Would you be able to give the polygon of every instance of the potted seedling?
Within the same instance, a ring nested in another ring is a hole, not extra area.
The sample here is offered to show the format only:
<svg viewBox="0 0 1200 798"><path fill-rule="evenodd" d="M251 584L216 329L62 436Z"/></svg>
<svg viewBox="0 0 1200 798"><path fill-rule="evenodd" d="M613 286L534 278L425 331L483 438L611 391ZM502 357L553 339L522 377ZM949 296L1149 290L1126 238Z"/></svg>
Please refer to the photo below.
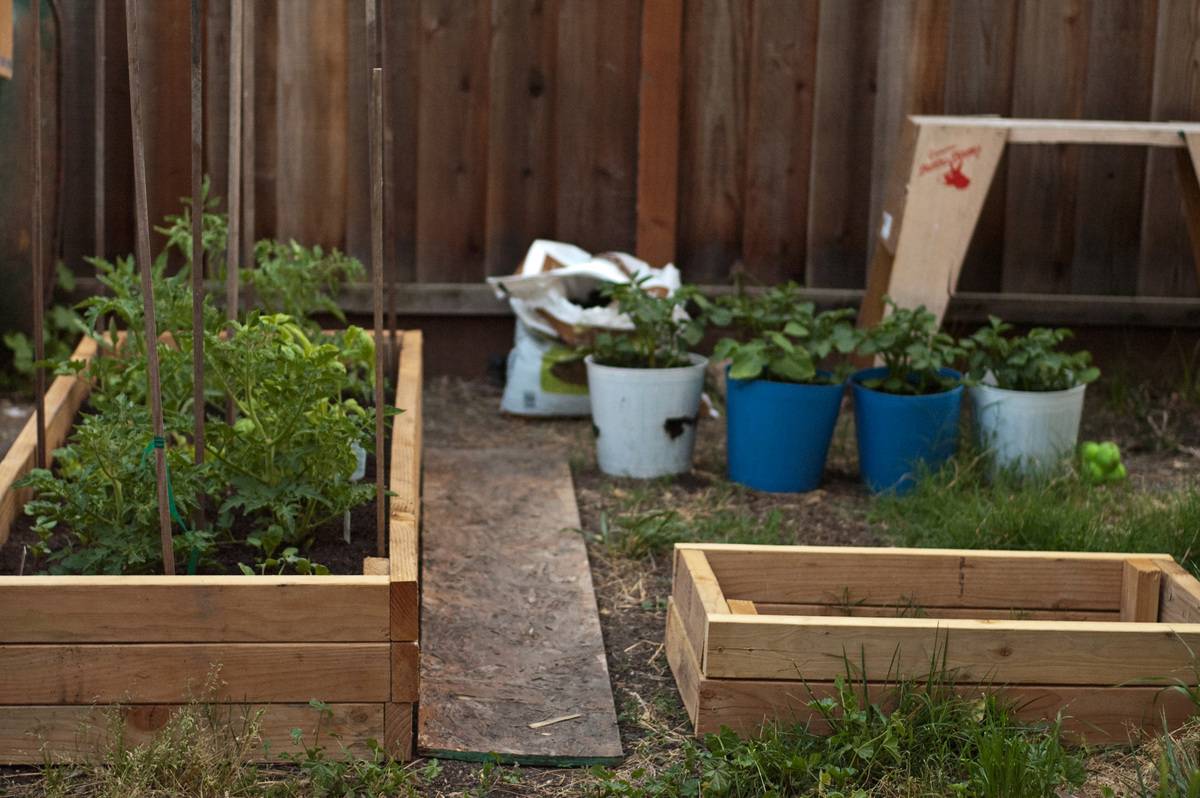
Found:
<svg viewBox="0 0 1200 798"><path fill-rule="evenodd" d="M851 376L860 467L863 479L873 491L910 491L921 468L937 468L957 451L962 389L960 373L950 367L964 352L951 336L939 330L938 319L922 306L915 309L899 308L888 298L888 314L878 325L866 330L858 352L881 359L884 365L860 371Z"/></svg>
<svg viewBox="0 0 1200 798"><path fill-rule="evenodd" d="M849 320L854 311L843 310L814 313L813 304L799 301L799 288L792 282L753 296L741 291L723 298L709 314L712 321L737 328L741 335L722 339L714 349L714 358L731 360L726 372L727 459L730 479L756 489L775 492L804 492L819 487L843 394L847 367L844 363L832 371L821 368L822 361L834 354L849 354L855 350L859 336Z"/></svg>
<svg viewBox="0 0 1200 798"><path fill-rule="evenodd" d="M1011 334L1013 326L991 316L988 324L961 342L967 353L967 378L980 445L992 455L994 468L1013 468L1026 473L1052 468L1072 454L1076 446L1086 386L1100 375L1087 351L1063 352L1060 346L1072 336L1069 329L1034 328L1025 336Z"/></svg>
<svg viewBox="0 0 1200 798"><path fill-rule="evenodd" d="M688 350L702 338L703 323L688 316L684 306L697 292L686 286L669 295L662 289L647 289L641 282L608 284L602 292L630 322L631 329L600 331L593 337L586 360L592 415L599 468L608 475L649 478L689 471L695 443L695 430L707 359Z"/></svg>

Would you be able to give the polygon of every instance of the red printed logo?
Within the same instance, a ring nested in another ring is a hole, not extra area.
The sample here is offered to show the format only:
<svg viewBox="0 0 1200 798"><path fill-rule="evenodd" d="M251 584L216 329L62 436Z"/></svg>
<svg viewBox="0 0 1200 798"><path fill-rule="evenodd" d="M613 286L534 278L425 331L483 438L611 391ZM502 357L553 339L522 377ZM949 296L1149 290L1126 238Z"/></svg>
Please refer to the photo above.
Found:
<svg viewBox="0 0 1200 798"><path fill-rule="evenodd" d="M947 169L942 175L943 184L959 190L965 190L970 184L970 179L963 171L964 161L971 158L979 158L982 149L979 145L963 148L959 148L953 144L929 152L925 160L920 166L918 172L919 177L931 172Z"/></svg>

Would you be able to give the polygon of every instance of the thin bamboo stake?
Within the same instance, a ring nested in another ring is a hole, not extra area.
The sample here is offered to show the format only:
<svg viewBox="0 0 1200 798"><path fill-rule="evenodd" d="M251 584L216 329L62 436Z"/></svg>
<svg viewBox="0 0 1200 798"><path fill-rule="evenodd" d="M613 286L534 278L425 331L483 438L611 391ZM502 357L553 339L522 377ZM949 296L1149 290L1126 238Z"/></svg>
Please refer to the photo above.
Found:
<svg viewBox="0 0 1200 798"><path fill-rule="evenodd" d="M242 36L243 40L241 141L242 149L242 183L241 200L243 211L243 223L241 229L241 237L243 241L243 261L252 263L256 236L255 175L255 49L255 3L244 3L244 14Z"/></svg>
<svg viewBox="0 0 1200 798"><path fill-rule="evenodd" d="M192 267L193 398L194 428L193 434L194 462L198 465L203 464L205 456L204 334L203 319L204 281L205 277L203 235L204 198L202 194L203 148L203 92L201 0L191 0L191 62L190 69L191 117ZM198 509L198 516L203 524L204 503L201 499Z"/></svg>
<svg viewBox="0 0 1200 798"><path fill-rule="evenodd" d="M243 0L231 0L229 111L228 156L228 218L226 260L226 319L237 320L239 301L240 220L241 212L240 194L241 178L241 115L243 38L242 34ZM232 425L236 414L233 397L226 396L226 421Z"/></svg>
<svg viewBox="0 0 1200 798"><path fill-rule="evenodd" d="M386 526L387 522L385 484L386 457L384 447L384 424L385 420L384 387L383 288L383 249L382 216L383 177L382 162L382 70L376 66L371 72L371 91L369 109L369 133L371 189L371 234L375 348L375 455L377 550L378 556L385 556ZM372 14L372 0L368 0L368 20Z"/></svg>
<svg viewBox="0 0 1200 798"><path fill-rule="evenodd" d="M231 0L229 115L228 156L228 234L226 256L226 314L228 319L237 319L239 295L239 279L241 200L240 192L241 182L242 76L243 36L242 30L243 14L243 0Z"/></svg>
<svg viewBox="0 0 1200 798"><path fill-rule="evenodd" d="M31 252L33 307L34 380L36 431L36 464L40 469L48 466L45 436L45 398L46 384L45 369L41 364L44 359L44 305L46 300L44 282L43 217L42 184L43 180L42 147L41 57L41 41L40 0L33 0L31 21L32 37L31 57L33 106L32 119L33 163L32 242Z"/></svg>
<svg viewBox="0 0 1200 798"><path fill-rule="evenodd" d="M106 257L105 222L106 217L105 200L105 175L106 163L105 159L106 89L106 17L104 0L96 0L94 77L95 87L94 103L95 107L94 123L95 127L94 162L94 249L95 256Z"/></svg>
<svg viewBox="0 0 1200 798"><path fill-rule="evenodd" d="M126 21L135 196L136 254L143 292L148 378L148 392L150 396L153 429L159 523L164 572L169 575L175 574L175 567L166 482L165 447L161 445L164 435L163 413L161 400L157 334L151 268L147 192L140 94L140 66L138 54L138 0L126 0Z"/></svg>

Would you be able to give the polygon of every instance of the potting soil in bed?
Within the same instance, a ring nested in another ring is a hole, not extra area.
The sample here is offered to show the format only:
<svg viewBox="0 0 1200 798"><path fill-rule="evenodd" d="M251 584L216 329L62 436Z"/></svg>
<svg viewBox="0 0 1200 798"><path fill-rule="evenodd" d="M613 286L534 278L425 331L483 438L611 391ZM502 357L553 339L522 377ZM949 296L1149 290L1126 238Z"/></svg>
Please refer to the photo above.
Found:
<svg viewBox="0 0 1200 798"><path fill-rule="evenodd" d="M351 543L345 543L343 520L339 517L317 529L313 545L299 554L328 568L334 574L356 575L362 573L363 558L377 555L375 546L376 502L372 500L351 510ZM260 555L259 551L245 544L245 538L261 528L247 518L236 517L228 540L218 540L216 548L201 564L198 574L240 574L239 562L253 567ZM0 574L6 575L47 573L49 563L27 552L22 572L22 552L26 547L39 542L33 527L33 519L22 512L14 519L8 540L0 549ZM361 484L374 484L375 458L368 454L365 475ZM58 532L51 538L51 547L58 549L66 537L67 532ZM177 567L182 574L183 563L177 561ZM157 568L148 573L160 573ZM177 526L172 532L179 534Z"/></svg>

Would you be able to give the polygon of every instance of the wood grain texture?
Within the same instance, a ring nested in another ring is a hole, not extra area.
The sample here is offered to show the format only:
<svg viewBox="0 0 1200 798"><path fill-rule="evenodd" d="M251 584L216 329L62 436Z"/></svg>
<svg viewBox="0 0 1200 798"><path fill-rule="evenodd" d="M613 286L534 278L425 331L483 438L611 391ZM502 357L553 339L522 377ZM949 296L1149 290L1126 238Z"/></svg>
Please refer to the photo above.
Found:
<svg viewBox="0 0 1200 798"><path fill-rule="evenodd" d="M555 227L554 101L557 72L558 0L519 0L492 5L489 74L489 112L487 149L486 222L486 274L510 274L516 271L532 239L552 237Z"/></svg>
<svg viewBox="0 0 1200 798"><path fill-rule="evenodd" d="M391 646L391 702L410 703L417 701L419 690L419 646L415 641L393 642Z"/></svg>
<svg viewBox="0 0 1200 798"><path fill-rule="evenodd" d="M943 113L968 115L991 114L1008 115L1011 109L1017 4L1010 0L956 0L951 7ZM979 291L999 290L1003 263L1004 213L1006 190L1005 171L1002 167L992 182L967 252L958 283L960 290Z"/></svg>
<svg viewBox="0 0 1200 798"><path fill-rule="evenodd" d="M29 497L29 489L17 489L12 486L36 466L37 426L36 418L31 416L0 462L0 546L7 541L12 523ZM48 464L53 462L53 451L66 441L78 410L90 392L90 384L81 378L63 375L55 378L44 397L46 425L45 436ZM72 352L71 360L89 362L96 352L96 340L84 337Z"/></svg>
<svg viewBox="0 0 1200 798"><path fill-rule="evenodd" d="M636 255L656 267L674 261L677 243L679 171L680 111L682 83L682 48L683 0L650 0L643 4L641 39L641 75L639 91Z"/></svg>
<svg viewBox="0 0 1200 798"><path fill-rule="evenodd" d="M591 763L616 761L622 754L602 636L570 472L563 453L524 449L431 449L426 452L425 515L424 524L419 749L442 756L477 758L495 752L502 760L529 763ZM530 729L528 724L576 712L582 717L541 729Z"/></svg>
<svg viewBox="0 0 1200 798"><path fill-rule="evenodd" d="M345 0L290 0L277 4L276 141L275 237L302 239L306 245L318 244L327 248L344 246L347 193L347 48Z"/></svg>
<svg viewBox="0 0 1200 798"><path fill-rule="evenodd" d="M636 179L637 175L639 46L642 3L638 0L611 0L602 4L589 0L559 0L558 25L558 48L555 89L556 236L592 252L633 251L636 241Z"/></svg>
<svg viewBox="0 0 1200 798"><path fill-rule="evenodd" d="M703 551L676 547L672 598L694 646L693 653L703 668L707 623L710 615L731 612L720 586Z"/></svg>
<svg viewBox="0 0 1200 798"><path fill-rule="evenodd" d="M1152 150L1147 156L1144 199L1142 208L1140 248L1136 290L1138 294L1164 296L1197 296L1198 290L1195 241L1190 241L1186 227L1179 223L1187 211L1184 205L1178 155ZM1195 56L1200 40L1200 3L1195 0L1159 0L1156 43L1153 56L1154 70L1149 117L1154 120L1197 119L1200 115L1200 60Z"/></svg>
<svg viewBox="0 0 1200 798"><path fill-rule="evenodd" d="M247 642L343 641L348 642L387 641L389 625L387 578L359 576L299 577L236 576L42 576L0 577L0 643ZM289 624L280 624L280 617L292 619Z"/></svg>
<svg viewBox="0 0 1200 798"><path fill-rule="evenodd" d="M451 282L474 282L484 277L484 236L486 209L490 25L489 4L480 0L420 0L420 18L417 181L416 258L418 279Z"/></svg>
<svg viewBox="0 0 1200 798"><path fill-rule="evenodd" d="M671 670L697 736L718 732L724 725L743 735L757 735L765 722L806 723L815 733L827 733L828 727L812 709L812 700L835 696L830 682L705 678L701 672L674 605L669 601L665 648ZM1190 702L1184 694L1158 687L1102 686L975 685L961 684L957 688L966 695L998 692L1016 708L1017 716L1027 721L1052 720L1062 714L1063 728L1071 739L1095 744L1126 743L1131 726L1154 732L1161 730L1164 722L1174 729L1193 714ZM874 681L868 685L869 700L886 705L893 686Z"/></svg>
<svg viewBox="0 0 1200 798"><path fill-rule="evenodd" d="M0 704L174 703L208 695L205 686L211 674L218 673L219 685L210 693L213 701L305 702L315 697L332 702L382 702L388 700L390 652L388 643L275 643L190 644L0 645L0 667L7 675L0 687Z"/></svg>
<svg viewBox="0 0 1200 798"><path fill-rule="evenodd" d="M419 561L421 516L423 343L422 333L418 331L404 331L400 338L400 358L397 370L395 406L403 412L392 418L392 430L389 477L390 503L389 522L389 572L392 640L417 640L419 631Z"/></svg>
<svg viewBox="0 0 1200 798"><path fill-rule="evenodd" d="M1079 150L1072 147L1011 148L1008 159L1003 285L1004 291L1063 293L1071 288L1071 270L1075 252L1074 232L1078 197ZM1082 0L1021 0L1019 5L1013 83L1012 116L1074 119L1083 116L1091 4Z"/></svg>
<svg viewBox="0 0 1200 798"><path fill-rule="evenodd" d="M1136 290L1140 245L1146 153L1126 148L1104 147L1082 147L1080 155L1074 235L1076 242L1071 270L1071 286L1075 293L1104 294L1132 294ZM1083 107L1085 118L1146 120L1150 115L1158 2L1127 3L1122 0L1093 0Z"/></svg>
<svg viewBox="0 0 1200 798"><path fill-rule="evenodd" d="M1132 558L1124 562L1121 599L1120 621L1131 622L1153 623L1159 621L1161 583L1163 574L1157 562L1143 559Z"/></svg>
<svg viewBox="0 0 1200 798"><path fill-rule="evenodd" d="M972 550L893 549L846 547L739 546L735 544L680 545L677 549L695 548L704 552L725 597L777 603L851 604L860 603L877 606L972 607L1004 609L1089 610L1119 610L1124 555ZM1169 555L1144 555L1156 561L1170 561Z"/></svg>
<svg viewBox="0 0 1200 798"><path fill-rule="evenodd" d="M401 761L411 760L415 754L415 739L416 705L409 703L389 703L384 706L385 731L382 741L387 752Z"/></svg>
<svg viewBox="0 0 1200 798"><path fill-rule="evenodd" d="M747 103L745 210L742 255L747 273L765 284L804 279L805 269L811 156L813 139L819 0L759 0L752 8Z"/></svg>
<svg viewBox="0 0 1200 798"><path fill-rule="evenodd" d="M881 7L880 0L822 0L820 11L816 79L808 230L807 285L822 287L858 287L864 284L870 219L870 190L872 178L873 121L876 98L876 77Z"/></svg>
<svg viewBox="0 0 1200 798"><path fill-rule="evenodd" d="M940 607L925 607L914 605L899 605L885 606L866 604L808 604L761 602L745 602L735 599L729 599L731 612L735 602L751 604L759 615L779 615L902 618L916 617L927 618L998 620L1058 620L1081 621L1119 621L1119 612L1111 610L1052 610Z"/></svg>
<svg viewBox="0 0 1200 798"><path fill-rule="evenodd" d="M388 175L385 186L385 256L397 281L406 282L416 279L415 259L417 158L419 62L419 45L421 37L418 2L382 3L380 29L385 75L385 167Z"/></svg>
<svg viewBox="0 0 1200 798"><path fill-rule="evenodd" d="M679 258L685 281L700 283L722 283L741 256L745 208L746 160L746 119L751 25L750 6L738 0L701 0L686 4L684 22L684 70L682 112L679 242Z"/></svg>
<svg viewBox="0 0 1200 798"><path fill-rule="evenodd" d="M1155 683L1194 675L1192 653L1200 643L1200 626L1118 622L1114 623L1052 621L991 621L936 619L785 618L778 616L710 616L703 672L710 678L739 678L831 680L845 673L844 656L854 662L893 663L896 673L924 677L934 657L961 680L1005 684L1103 685Z"/></svg>
<svg viewBox="0 0 1200 798"><path fill-rule="evenodd" d="M1200 584L1191 573L1174 561L1158 563L1163 573L1159 609L1159 621L1166 623L1200 623Z"/></svg>
<svg viewBox="0 0 1200 798"><path fill-rule="evenodd" d="M0 707L0 763L7 765L41 765L48 760L56 763L93 761L112 741L113 723L119 728L125 747L147 744L183 707L169 704L108 707L48 705ZM367 741L383 739L385 711L382 703L328 704L332 716L324 716L306 703L254 705L235 704L196 710L201 722L243 738L254 727L262 744L253 749L252 758L262 761L279 761L284 754L302 754L306 745L337 738L350 754L368 758L372 753ZM301 742L293 741L292 729L302 730Z"/></svg>

